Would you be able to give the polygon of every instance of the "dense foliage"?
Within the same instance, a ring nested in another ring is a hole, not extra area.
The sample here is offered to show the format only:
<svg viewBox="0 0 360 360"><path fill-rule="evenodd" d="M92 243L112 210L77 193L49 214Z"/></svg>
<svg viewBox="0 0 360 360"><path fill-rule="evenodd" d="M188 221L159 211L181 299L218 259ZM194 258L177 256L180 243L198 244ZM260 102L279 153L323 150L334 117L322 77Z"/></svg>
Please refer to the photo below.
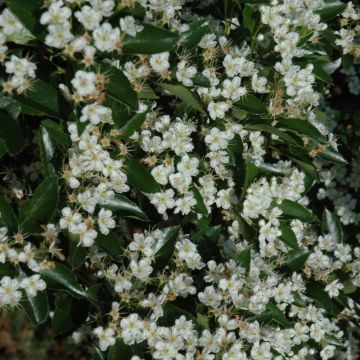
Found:
<svg viewBox="0 0 360 360"><path fill-rule="evenodd" d="M204 360L357 359L360 291L359 203L360 171L356 96L360 94L360 81L357 72L360 55L360 12L352 2L325 0L189 0L5 0L0 17L1 96L0 101L0 146L2 186L0 192L0 308L25 312L34 325L49 324L53 335L91 343L93 359L193 359Z"/></svg>

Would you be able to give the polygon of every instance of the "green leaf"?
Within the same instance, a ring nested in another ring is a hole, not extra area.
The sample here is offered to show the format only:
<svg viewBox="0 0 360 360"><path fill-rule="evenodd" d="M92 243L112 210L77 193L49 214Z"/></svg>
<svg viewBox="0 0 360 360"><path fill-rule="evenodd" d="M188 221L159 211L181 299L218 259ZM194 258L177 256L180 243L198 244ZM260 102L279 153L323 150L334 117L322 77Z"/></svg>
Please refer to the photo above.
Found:
<svg viewBox="0 0 360 360"><path fill-rule="evenodd" d="M0 196L0 227L4 226L13 231L17 229L18 223L15 213L12 207L5 198L1 195Z"/></svg>
<svg viewBox="0 0 360 360"><path fill-rule="evenodd" d="M35 110L35 114L42 114L47 115L53 117L60 118L60 108L58 98L58 91L47 83L39 79L32 82L31 87L22 94L16 96L16 99L23 105L25 105L25 109ZM24 109L22 105L22 111L24 112Z"/></svg>
<svg viewBox="0 0 360 360"><path fill-rule="evenodd" d="M239 107L241 109L251 113L259 114L263 114L267 113L267 109L263 103L255 96L250 94L248 94L239 100L235 105Z"/></svg>
<svg viewBox="0 0 360 360"><path fill-rule="evenodd" d="M303 250L290 250L287 255L285 263L288 269L293 272L302 269L307 259L310 254L307 251Z"/></svg>
<svg viewBox="0 0 360 360"><path fill-rule="evenodd" d="M46 321L49 312L47 296L45 291L38 291L35 297L29 296L24 290L24 295L22 299L21 303L26 313L33 325L38 325Z"/></svg>
<svg viewBox="0 0 360 360"><path fill-rule="evenodd" d="M94 360L105 360L105 355L97 346L93 346L90 352L91 354L91 359Z"/></svg>
<svg viewBox="0 0 360 360"><path fill-rule="evenodd" d="M254 14L254 9L250 6L247 4L245 4L245 7L243 11L243 20L245 27L249 29L251 33L253 33L256 25L256 21L253 16Z"/></svg>
<svg viewBox="0 0 360 360"><path fill-rule="evenodd" d="M25 140L22 129L17 119L12 117L4 111L0 110L0 138L5 141L6 147L11 155L17 155L23 149Z"/></svg>
<svg viewBox="0 0 360 360"><path fill-rule="evenodd" d="M122 339L117 339L115 344L109 348L108 354L107 356L107 360L129 360L135 355L139 355L137 356L143 357L143 348L142 344L127 345L123 343Z"/></svg>
<svg viewBox="0 0 360 360"><path fill-rule="evenodd" d="M298 219L305 222L312 222L317 221L317 220L316 216L303 206L296 202L286 199L282 201L280 205L276 205L282 210L284 216L288 218L293 218Z"/></svg>
<svg viewBox="0 0 360 360"><path fill-rule="evenodd" d="M247 130L257 131L266 132L277 136L282 139L287 143L297 145L297 143L292 136L288 135L286 132L282 131L277 128L276 127L264 124L257 124L253 125L246 125L244 128Z"/></svg>
<svg viewBox="0 0 360 360"><path fill-rule="evenodd" d="M174 48L179 38L177 34L148 24L143 24L144 27L142 31L136 34L136 38L129 35L126 35L122 42L122 50L124 54L151 54L160 53L164 52L169 51Z"/></svg>
<svg viewBox="0 0 360 360"><path fill-rule="evenodd" d="M175 244L179 235L180 227L178 226L167 227L163 232L163 236L159 239L156 239L154 246L154 253L156 260L155 266L154 267L155 271L159 271L163 270L170 260L175 248Z"/></svg>
<svg viewBox="0 0 360 360"><path fill-rule="evenodd" d="M142 84L141 86L141 90L138 94L138 98L141 99L155 100L159 98L158 97L152 88L147 84Z"/></svg>
<svg viewBox="0 0 360 360"><path fill-rule="evenodd" d="M284 172L279 168L271 164L267 163L261 163L255 166L260 170L260 172L265 174L268 175L276 175L280 176L284 175Z"/></svg>
<svg viewBox="0 0 360 360"><path fill-rule="evenodd" d="M107 96L111 97L113 100L118 101L128 106L135 111L137 111L139 106L138 104L137 95L132 85L128 79L122 71L111 65L104 62L101 66L101 71L105 74L107 81L106 86Z"/></svg>
<svg viewBox="0 0 360 360"><path fill-rule="evenodd" d="M326 208L325 209L322 216L322 229L323 233L328 233L332 235L338 244L339 243L343 242L343 233L340 221L336 214L332 213Z"/></svg>
<svg viewBox="0 0 360 360"><path fill-rule="evenodd" d="M203 87L210 87L211 85L209 78L204 75L200 73L197 73L192 79L193 85Z"/></svg>
<svg viewBox="0 0 360 360"><path fill-rule="evenodd" d="M250 269L251 259L251 247L249 247L244 250L240 252L240 253L237 257L236 261L237 265L239 265L246 269L246 270L248 273Z"/></svg>
<svg viewBox="0 0 360 360"><path fill-rule="evenodd" d="M136 159L128 157L125 162L125 169L127 176L127 183L132 187L134 187L145 193L156 193L161 191L159 185L145 167L139 163Z"/></svg>
<svg viewBox="0 0 360 360"><path fill-rule="evenodd" d="M10 97L6 97L2 96L1 98L0 96L0 109L5 110L13 119L17 119L21 112L21 107L20 105L14 98Z"/></svg>
<svg viewBox="0 0 360 360"><path fill-rule="evenodd" d="M112 199L110 199L105 202L101 202L100 205L105 208L117 213L118 215L129 218L132 218L143 221L148 221L148 217L140 207L135 203L122 195L118 194Z"/></svg>
<svg viewBox="0 0 360 360"><path fill-rule="evenodd" d="M54 143L59 147L63 149L68 149L71 145L71 141L70 137L68 133L64 131L61 125L50 119L46 119L42 121L42 125L48 132L53 142Z"/></svg>
<svg viewBox="0 0 360 360"><path fill-rule="evenodd" d="M25 27L35 36L41 39L43 38L42 33L43 31L39 23L39 17L41 13L41 8L43 4L40 0L22 1L24 0L6 0L6 3L9 8L16 16Z"/></svg>
<svg viewBox="0 0 360 360"><path fill-rule="evenodd" d="M86 248L80 245L79 235L68 232L67 235L68 235L69 243L69 252L68 259L67 259L73 269L76 269L80 267L84 264L84 260L86 256L87 252Z"/></svg>
<svg viewBox="0 0 360 360"><path fill-rule="evenodd" d="M334 150L330 148L326 148L324 152L320 153L320 157L327 160L340 164L344 165L348 164L348 162L341 154Z"/></svg>
<svg viewBox="0 0 360 360"><path fill-rule="evenodd" d="M281 240L286 244L292 248L295 249L299 249L299 247L297 239L294 233L289 225L283 222L281 222L279 228L281 232L280 239Z"/></svg>
<svg viewBox="0 0 360 360"><path fill-rule="evenodd" d="M58 262L54 262L55 268L53 269L47 269L41 270L41 274L47 283L49 287L61 287L65 289L71 293L75 297L86 297L86 292L77 281L77 280L74 274L69 268L62 264Z"/></svg>
<svg viewBox="0 0 360 360"><path fill-rule="evenodd" d="M310 284L307 284L306 291L306 295L315 301L315 303L321 307L323 307L329 314L333 314L333 315L337 314L340 310L338 306L334 303L326 292L321 285L315 282L311 282Z"/></svg>
<svg viewBox="0 0 360 360"><path fill-rule="evenodd" d="M318 142L322 144L328 143L325 137L309 122L305 120L298 119L292 118L282 118L278 120L278 123L282 129L283 128L296 132L300 135L305 135Z"/></svg>
<svg viewBox="0 0 360 360"><path fill-rule="evenodd" d="M118 261L122 259L121 258L123 253L123 248L119 238L118 235L113 232L108 233L110 234L104 235L100 233L99 232L95 240L96 244L104 251L111 256L114 260Z"/></svg>
<svg viewBox="0 0 360 360"><path fill-rule="evenodd" d="M202 112L204 112L203 107L200 101L196 96L195 94L191 92L188 88L182 85L178 84L161 83L157 83L161 88L169 92L177 97L191 107L196 110Z"/></svg>
<svg viewBox="0 0 360 360"><path fill-rule="evenodd" d="M57 179L54 175L44 180L35 191L31 199L26 201L19 211L19 221L21 230L25 233L35 233L41 229L40 224L46 224L51 217L58 203L58 188Z"/></svg>
<svg viewBox="0 0 360 360"><path fill-rule="evenodd" d="M281 310L277 307L275 303L269 302L267 306L267 308L271 311L272 315L272 319L276 321L278 323L285 328L289 328L293 326L292 325L287 319Z"/></svg>
<svg viewBox="0 0 360 360"><path fill-rule="evenodd" d="M347 5L339 1L334 1L326 4L325 5L322 9L318 10L317 12L320 16L322 22L326 22L332 19L345 10L346 6Z"/></svg>
<svg viewBox="0 0 360 360"><path fill-rule="evenodd" d="M190 188L194 195L196 202L195 208L194 208L196 212L201 214L206 215L208 214L208 211L201 194L200 193L196 185L192 185Z"/></svg>
<svg viewBox="0 0 360 360"><path fill-rule="evenodd" d="M40 130L39 143L41 159L43 164L44 172L46 176L52 176L56 175L56 172L54 162L55 149L51 139L47 130L47 129L42 126L41 125Z"/></svg>
<svg viewBox="0 0 360 360"><path fill-rule="evenodd" d="M120 128L120 133L119 138L123 140L128 139L133 133L139 129L146 119L146 112L142 113L138 113L136 114L128 120L124 126Z"/></svg>
<svg viewBox="0 0 360 360"><path fill-rule="evenodd" d="M5 140L4 140L0 138L0 159L5 155L8 150L6 144Z"/></svg>
<svg viewBox="0 0 360 360"><path fill-rule="evenodd" d="M61 292L56 293L55 302L55 308L54 315L52 319L52 329L54 336L57 336L65 333L71 329L74 325L71 318L72 300L71 296L65 292Z"/></svg>
<svg viewBox="0 0 360 360"><path fill-rule="evenodd" d="M180 46L181 45L187 48L192 48L196 46L201 40L204 35L211 32L211 30L208 24L208 20L206 19L200 19L196 21L195 21L190 24L189 29L181 34L180 42Z"/></svg>

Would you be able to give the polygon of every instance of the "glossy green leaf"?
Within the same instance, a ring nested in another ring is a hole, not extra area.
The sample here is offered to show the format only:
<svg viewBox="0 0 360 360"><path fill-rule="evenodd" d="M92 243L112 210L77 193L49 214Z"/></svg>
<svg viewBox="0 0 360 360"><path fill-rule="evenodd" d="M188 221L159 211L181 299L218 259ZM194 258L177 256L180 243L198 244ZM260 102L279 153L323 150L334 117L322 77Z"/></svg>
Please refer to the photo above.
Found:
<svg viewBox="0 0 360 360"><path fill-rule="evenodd" d="M67 149L71 146L71 141L70 137L68 133L64 131L61 125L50 119L46 119L42 121L42 125L47 131L51 139L56 146Z"/></svg>
<svg viewBox="0 0 360 360"><path fill-rule="evenodd" d="M47 115L53 117L60 118L60 108L58 98L58 91L47 83L39 79L37 79L32 83L30 88L20 95L16 96L16 99L21 103L23 112L27 113L26 109L34 110L36 114L42 114ZM25 105L25 108L22 106Z"/></svg>
<svg viewBox="0 0 360 360"><path fill-rule="evenodd" d="M0 227L5 227L9 229L10 230L17 230L18 223L17 218L14 211L12 207L6 199L1 195L0 196Z"/></svg>
<svg viewBox="0 0 360 360"><path fill-rule="evenodd" d="M267 109L263 103L255 96L250 94L248 94L239 100L235 105L239 107L241 109L251 113L258 114L263 114L267 113Z"/></svg>
<svg viewBox="0 0 360 360"><path fill-rule="evenodd" d="M54 314L52 320L52 329L54 336L57 336L65 333L71 329L74 325L71 318L72 300L71 296L65 292L60 291L56 294L55 301L55 309Z"/></svg>
<svg viewBox="0 0 360 360"><path fill-rule="evenodd" d="M285 263L287 267L290 271L297 271L303 268L304 265L307 259L310 254L307 251L303 250L290 250L286 258Z"/></svg>
<svg viewBox="0 0 360 360"><path fill-rule="evenodd" d="M244 128L248 130L265 132L271 134L276 135L287 143L297 145L297 143L292 136L291 136L285 132L273 126L268 125L264 124L257 124L253 125L246 125Z"/></svg>
<svg viewBox="0 0 360 360"><path fill-rule="evenodd" d="M17 0L6 0L6 3L9 8L16 16L25 27L35 36L41 39L43 38L43 29L39 22L39 17L42 11L43 4L41 0L33 0L29 1Z"/></svg>
<svg viewBox="0 0 360 360"><path fill-rule="evenodd" d="M320 155L319 156L324 159L328 160L332 162L344 165L348 164L348 161L338 152L337 151L330 148L326 148L324 152L320 153Z"/></svg>
<svg viewBox="0 0 360 360"><path fill-rule="evenodd" d="M344 237L340 221L336 214L332 213L326 208L325 209L322 216L322 229L323 233L328 233L332 235L333 235L334 239L339 243L343 242L343 237Z"/></svg>
<svg viewBox="0 0 360 360"><path fill-rule="evenodd" d="M239 265L246 269L247 273L250 269L251 259L251 248L249 247L241 251L237 257L236 260L237 265Z"/></svg>
<svg viewBox="0 0 360 360"><path fill-rule="evenodd" d="M167 228L163 230L163 237L157 239L155 243L153 248L156 261L154 268L155 271L159 271L163 270L170 260L175 248L175 244L177 240L179 235L180 227L178 226L173 226Z"/></svg>
<svg viewBox="0 0 360 360"><path fill-rule="evenodd" d="M209 78L204 75L200 73L197 73L192 79L193 85L201 87L210 87L211 85Z"/></svg>
<svg viewBox="0 0 360 360"><path fill-rule="evenodd" d="M133 86L121 70L104 62L101 66L101 70L105 75L107 79L106 88L107 96L128 106L132 109L136 111L138 110L139 104L138 106L137 94L133 88Z"/></svg>
<svg viewBox="0 0 360 360"><path fill-rule="evenodd" d="M331 20L345 10L346 6L347 5L339 1L332 1L334 2L325 3L324 7L316 12L321 16L322 23Z"/></svg>
<svg viewBox="0 0 360 360"><path fill-rule="evenodd" d="M55 149L53 143L47 130L47 129L42 126L40 128L39 140L40 154L43 166L44 172L46 176L52 176L56 175L56 172L54 164Z"/></svg>
<svg viewBox="0 0 360 360"><path fill-rule="evenodd" d="M0 159L6 154L8 150L6 144L5 140L4 140L0 138Z"/></svg>
<svg viewBox="0 0 360 360"><path fill-rule="evenodd" d="M76 269L82 266L84 263L85 258L87 253L87 249L83 246L80 245L79 235L68 232L67 236L69 241L69 252L68 259L67 259L73 269Z"/></svg>
<svg viewBox="0 0 360 360"><path fill-rule="evenodd" d="M153 177L143 165L139 163L136 159L128 157L125 162L125 169L127 176L127 183L132 187L134 187L145 193L152 193L161 192L160 187Z"/></svg>
<svg viewBox="0 0 360 360"><path fill-rule="evenodd" d="M317 305L324 308L329 314L337 314L340 310L338 306L333 302L329 296L325 291L321 285L315 282L312 282L306 286L306 295L314 300Z"/></svg>
<svg viewBox="0 0 360 360"><path fill-rule="evenodd" d="M7 112L13 119L17 119L21 112L21 107L19 103L13 98L11 97L7 97L1 96L0 99L0 109L1 109Z"/></svg>
<svg viewBox="0 0 360 360"><path fill-rule="evenodd" d="M24 203L20 209L19 214L19 221L21 230L25 233L35 233L41 229L40 225L47 223L56 208L58 201L58 188L57 179L54 175L45 179L38 187L31 198Z"/></svg>
<svg viewBox="0 0 360 360"><path fill-rule="evenodd" d="M54 262L55 266L54 269L45 269L40 272L42 276L47 283L49 287L61 287L69 291L72 296L77 297L86 297L86 292L78 282L73 272L66 266L58 262Z"/></svg>
<svg viewBox="0 0 360 360"><path fill-rule="evenodd" d="M206 215L208 214L208 211L205 203L204 202L203 198L196 185L192 185L191 188L190 188L194 195L196 202L196 204L194 208L196 212L201 214Z"/></svg>
<svg viewBox="0 0 360 360"><path fill-rule="evenodd" d="M105 208L117 213L118 215L126 217L144 221L148 221L148 217L144 211L135 203L123 195L118 194L112 199L110 199L105 202L101 202L100 205Z"/></svg>
<svg viewBox="0 0 360 360"><path fill-rule="evenodd" d="M108 233L110 234L104 235L99 232L95 240L95 243L105 252L110 255L113 259L117 261L121 260L121 259L123 252L123 248L118 235L113 232Z"/></svg>
<svg viewBox="0 0 360 360"><path fill-rule="evenodd" d="M138 113L136 114L128 120L124 126L120 128L120 133L119 138L123 140L128 139L135 131L139 130L139 129L144 122L146 118L146 112L142 113Z"/></svg>
<svg viewBox="0 0 360 360"><path fill-rule="evenodd" d="M169 51L174 48L179 38L177 34L173 32L156 27L152 25L147 24L143 24L143 30L137 33L135 37L128 35L123 39L122 44L122 50L124 54L151 54L160 53L164 52Z"/></svg>
<svg viewBox="0 0 360 360"><path fill-rule="evenodd" d="M107 356L107 360L130 360L133 356L137 355L141 357L142 359L143 355L143 348L142 344L126 345L121 339L117 339L115 344L109 348L108 354Z"/></svg>
<svg viewBox="0 0 360 360"><path fill-rule="evenodd" d="M91 354L91 359L94 360L105 360L105 353L101 351L99 347L97 346L93 346L90 352Z"/></svg>
<svg viewBox="0 0 360 360"><path fill-rule="evenodd" d="M281 240L286 244L292 248L295 249L299 249L299 247L297 239L289 224L282 222L279 227L280 231L281 231L280 240Z"/></svg>
<svg viewBox="0 0 360 360"><path fill-rule="evenodd" d="M24 295L22 299L21 304L33 325L38 325L46 321L49 312L48 301L46 291L38 291L35 297L29 296L24 290Z"/></svg>
<svg viewBox="0 0 360 360"><path fill-rule="evenodd" d="M283 213L282 215L288 218L293 218L298 219L305 222L313 222L317 220L316 216L303 206L296 202L286 199L281 202L281 204L277 205L282 211Z"/></svg>
<svg viewBox="0 0 360 360"><path fill-rule="evenodd" d="M189 106L198 111L203 112L203 107L200 101L194 93L192 92L186 87L182 85L178 84L161 83L157 83L161 88L169 92L177 97L181 100L183 101Z"/></svg>
<svg viewBox="0 0 360 360"><path fill-rule="evenodd" d="M4 140L6 147L11 155L16 155L23 149L25 140L21 126L18 119L14 118L6 112L0 109L1 126L0 127L0 138Z"/></svg>
<svg viewBox="0 0 360 360"><path fill-rule="evenodd" d="M292 327L292 324L288 321L283 312L279 309L275 303L271 302L269 302L267 306L267 308L271 311L273 320L274 320L278 323L285 328L289 328Z"/></svg>
<svg viewBox="0 0 360 360"><path fill-rule="evenodd" d="M245 27L249 29L251 33L253 33L256 25L256 21L254 18L254 9L250 6L247 4L246 3L243 12L243 19Z"/></svg>
<svg viewBox="0 0 360 360"><path fill-rule="evenodd" d="M211 30L208 24L208 20L206 19L200 19L196 21L195 21L190 24L189 29L181 34L180 44L185 47L188 48L192 48L196 46L201 40L204 35L211 32Z"/></svg>

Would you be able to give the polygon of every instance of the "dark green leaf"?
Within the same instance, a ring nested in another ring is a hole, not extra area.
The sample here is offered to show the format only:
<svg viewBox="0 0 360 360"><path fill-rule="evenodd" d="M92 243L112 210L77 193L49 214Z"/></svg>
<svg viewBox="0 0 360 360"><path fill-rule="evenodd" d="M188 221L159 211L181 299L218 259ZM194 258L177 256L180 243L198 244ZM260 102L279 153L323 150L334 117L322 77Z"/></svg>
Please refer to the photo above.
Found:
<svg viewBox="0 0 360 360"><path fill-rule="evenodd" d="M157 239L154 245L154 253L156 260L155 266L154 267L155 271L159 271L163 270L170 260L175 248L175 244L179 235L179 230L180 230L179 226L174 226L166 228L162 231L164 231L162 239Z"/></svg>
<svg viewBox="0 0 360 360"><path fill-rule="evenodd" d="M346 4L342 3L339 1L334 1L332 2L326 3L324 7L320 10L317 11L321 18L321 21L325 22L330 20L332 19L345 10L346 6Z"/></svg>
<svg viewBox="0 0 360 360"><path fill-rule="evenodd" d="M17 228L18 222L14 211L12 207L5 198L1 195L0 196L0 227L6 226L9 230L16 230Z"/></svg>
<svg viewBox="0 0 360 360"><path fill-rule="evenodd" d="M126 217L144 221L148 221L148 217L137 204L122 195L118 194L112 199L110 199L105 202L100 203L101 206L110 210L117 213L118 215Z"/></svg>
<svg viewBox="0 0 360 360"><path fill-rule="evenodd" d="M266 132L277 136L282 139L286 142L292 144L297 145L297 143L292 136L288 135L286 132L282 131L277 128L276 127L264 124L256 124L254 125L246 125L245 128L247 130L257 131Z"/></svg>
<svg viewBox="0 0 360 360"><path fill-rule="evenodd" d="M139 163L136 159L128 157L125 162L125 168L127 176L127 183L132 187L134 187L145 193L155 193L160 192L160 187L152 176L144 166Z"/></svg>
<svg viewBox="0 0 360 360"><path fill-rule="evenodd" d="M323 233L329 233L334 236L334 239L339 243L343 242L343 233L340 221L336 214L332 213L326 208L325 209L322 216L322 229Z"/></svg>
<svg viewBox="0 0 360 360"><path fill-rule="evenodd" d="M46 269L41 271L42 276L47 283L49 287L62 287L69 291L74 297L86 297L86 292L77 281L77 280L73 272L67 267L59 262L55 262L55 269Z"/></svg>
<svg viewBox="0 0 360 360"><path fill-rule="evenodd" d="M206 87L210 87L211 85L209 78L204 75L200 73L197 73L191 80L195 86Z"/></svg>
<svg viewBox="0 0 360 360"><path fill-rule="evenodd" d="M0 159L5 155L8 150L6 144L5 140L4 140L0 138Z"/></svg>
<svg viewBox="0 0 360 360"><path fill-rule="evenodd" d="M157 83L161 88L169 92L177 97L183 101L189 106L198 111L203 112L203 107L200 101L196 96L195 94L191 92L188 88L182 85L178 84L161 83Z"/></svg>
<svg viewBox="0 0 360 360"><path fill-rule="evenodd" d="M44 119L46 120L42 121L42 125L48 132L53 142L54 143L58 146L66 149L70 147L71 145L71 141L70 137L67 132L65 132L61 126L57 123L55 121L48 119Z"/></svg>
<svg viewBox="0 0 360 360"><path fill-rule="evenodd" d="M124 126L120 128L120 134L119 138L123 140L128 139L133 133L139 129L144 122L146 118L146 112L142 113L138 113L136 114L128 120Z"/></svg>
<svg viewBox="0 0 360 360"><path fill-rule="evenodd" d="M273 320L274 320L278 323L285 328L293 327L292 326L290 322L289 322L281 310L277 307L275 303L269 302L267 306L267 308L271 311Z"/></svg>
<svg viewBox="0 0 360 360"><path fill-rule="evenodd" d="M239 255L237 256L236 263L246 269L247 273L250 269L251 259L251 248L249 247L242 251L241 251Z"/></svg>
<svg viewBox="0 0 360 360"><path fill-rule="evenodd" d="M137 95L132 85L122 71L119 69L104 62L101 66L101 70L105 75L107 79L106 87L107 95L116 101L119 101L137 112L139 106L138 104Z"/></svg>
<svg viewBox="0 0 360 360"><path fill-rule="evenodd" d="M16 155L23 149L24 145L24 135L18 120L10 116L9 114L2 110L0 110L0 119L1 123L0 130L0 136L5 142L6 146L9 151L10 155Z"/></svg>
<svg viewBox="0 0 360 360"><path fill-rule="evenodd" d="M311 298L315 301L317 305L324 308L329 314L337 314L339 311L339 307L333 302L329 296L325 291L321 285L315 282L311 282L311 283L307 285L306 291L306 295Z"/></svg>
<svg viewBox="0 0 360 360"><path fill-rule="evenodd" d="M196 212L201 214L206 215L208 214L208 211L201 194L200 193L196 185L192 185L191 187L191 191L193 192L196 202L195 209Z"/></svg>
<svg viewBox="0 0 360 360"><path fill-rule="evenodd" d="M17 119L21 112L21 107L19 103L14 99L10 97L0 97L0 109L5 110L13 119Z"/></svg>
<svg viewBox="0 0 360 360"><path fill-rule="evenodd" d="M84 264L84 260L86 256L87 251L85 247L80 245L79 235L68 232L69 246L69 250L68 261L73 269L76 269L80 267Z"/></svg>
<svg viewBox="0 0 360 360"><path fill-rule="evenodd" d="M348 161L339 153L337 151L330 148L326 148L324 152L320 153L320 157L327 160L340 164L344 165L348 164Z"/></svg>
<svg viewBox="0 0 360 360"><path fill-rule="evenodd" d="M58 91L47 83L39 79L37 79L32 83L30 88L21 95L16 96L16 99L22 104L20 105L25 105L25 109L35 110L35 114L42 114L50 116L60 118L60 110L58 98ZM24 109L22 106L22 112Z"/></svg>
<svg viewBox="0 0 360 360"><path fill-rule="evenodd" d="M256 96L249 94L248 94L238 101L235 105L236 105L241 109L247 111L251 113L260 114L264 114L268 111L267 110L265 106Z"/></svg>
<svg viewBox="0 0 360 360"><path fill-rule="evenodd" d="M46 224L51 217L58 203L58 186L56 177L52 176L45 179L39 186L34 193L31 199L26 201L20 209L19 214L20 229L25 233L35 233L41 229L40 224Z"/></svg>
<svg viewBox="0 0 360 360"><path fill-rule="evenodd" d="M302 250L290 250L287 255L286 260L285 262L288 269L293 272L302 269L309 255L308 251Z"/></svg>
<svg viewBox="0 0 360 360"><path fill-rule="evenodd" d="M24 296L21 303L26 313L33 325L38 325L46 321L49 312L46 291L38 291L35 297L30 296L24 291Z"/></svg>
<svg viewBox="0 0 360 360"><path fill-rule="evenodd" d="M303 206L296 202L286 199L281 202L281 204L277 206L282 210L284 216L288 218L293 218L298 219L305 222L312 222L317 221L316 216Z"/></svg>
<svg viewBox="0 0 360 360"><path fill-rule="evenodd" d="M254 9L250 6L247 4L245 4L245 7L243 11L243 19L245 27L249 29L251 33L253 33L256 25L256 22L254 18Z"/></svg>
<svg viewBox="0 0 360 360"><path fill-rule="evenodd" d="M105 355L97 346L93 346L91 350L91 359L94 360L105 360Z"/></svg>
<svg viewBox="0 0 360 360"><path fill-rule="evenodd" d="M123 53L128 54L152 54L165 52L170 50L174 48L179 38L177 34L173 32L159 28L153 26L148 24L143 24L144 27L142 31L136 34L136 37L133 37L127 34L122 43L122 49Z"/></svg>
<svg viewBox="0 0 360 360"><path fill-rule="evenodd" d="M114 260L118 261L120 260L123 253L123 248L119 238L117 234L110 232L109 234L105 235L98 233L98 234L95 240L96 244L104 251L111 256Z"/></svg>
<svg viewBox="0 0 360 360"><path fill-rule="evenodd" d="M40 130L39 143L41 159L43 164L44 172L46 176L52 176L56 175L56 172L54 164L55 149L52 141L47 130L47 129L42 126L41 125Z"/></svg>
<svg viewBox="0 0 360 360"><path fill-rule="evenodd" d="M55 304L55 308L54 315L52 319L52 329L54 336L57 336L67 332L74 326L71 316L72 302L72 297L65 292L60 292L56 293Z"/></svg>
<svg viewBox="0 0 360 360"><path fill-rule="evenodd" d="M181 34L180 44L185 47L188 48L192 48L194 47L201 41L202 37L211 31L210 27L208 25L208 20L206 19L200 19L190 24L189 29Z"/></svg>
<svg viewBox="0 0 360 360"><path fill-rule="evenodd" d="M297 239L289 224L282 222L279 228L281 232L280 240L281 240L286 244L292 248L295 249L299 249L299 247Z"/></svg>

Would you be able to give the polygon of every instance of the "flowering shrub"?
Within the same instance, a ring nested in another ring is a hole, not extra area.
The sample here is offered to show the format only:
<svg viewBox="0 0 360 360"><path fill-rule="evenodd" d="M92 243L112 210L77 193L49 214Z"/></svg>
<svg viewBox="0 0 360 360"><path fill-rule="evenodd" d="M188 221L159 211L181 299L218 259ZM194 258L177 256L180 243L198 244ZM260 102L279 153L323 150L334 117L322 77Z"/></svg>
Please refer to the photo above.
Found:
<svg viewBox="0 0 360 360"><path fill-rule="evenodd" d="M212 359L241 360L357 358L356 328L359 324L360 250L358 246L360 173L358 127L350 122L353 110L336 102L336 91L349 98L360 93L360 81L356 71L360 56L360 13L351 2L326 0L206 0L200 1L166 0L6 0L0 16L1 99L0 151L4 183L0 195L0 308L22 309L36 326L47 321L56 337L74 333L91 341L93 359Z"/></svg>

